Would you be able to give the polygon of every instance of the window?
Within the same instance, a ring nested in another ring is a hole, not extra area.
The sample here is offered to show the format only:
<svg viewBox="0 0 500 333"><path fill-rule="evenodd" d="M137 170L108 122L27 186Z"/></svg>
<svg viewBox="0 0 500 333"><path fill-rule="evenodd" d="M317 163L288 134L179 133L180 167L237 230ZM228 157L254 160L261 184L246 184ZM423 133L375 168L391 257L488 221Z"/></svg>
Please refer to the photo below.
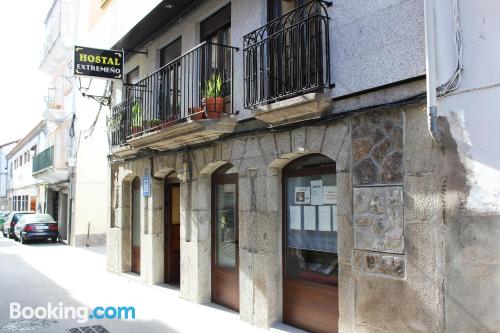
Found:
<svg viewBox="0 0 500 333"><path fill-rule="evenodd" d="M161 71L161 75L166 79L160 81L160 119L164 119L168 121L174 120L180 118L180 107L181 93L180 89L181 83L181 75L180 71L181 67L181 60L179 60L174 63L170 63L181 56L181 38L179 38L160 50L160 67L164 67L166 64L170 65L166 67Z"/></svg>
<svg viewBox="0 0 500 333"><path fill-rule="evenodd" d="M310 157L302 158L283 169L286 222L284 229L285 240L284 244L285 266L285 278L305 280L325 284L336 285L338 280L337 237L337 186L334 162L321 155L317 155Z"/></svg>
<svg viewBox="0 0 500 333"><path fill-rule="evenodd" d="M126 92L125 93L125 97L127 98L132 97L131 92L133 87L129 85L131 85L136 84L139 80L140 69L138 65L137 67L132 70L126 74L126 81L127 85L125 85Z"/></svg>
<svg viewBox="0 0 500 333"><path fill-rule="evenodd" d="M22 166L23 164L23 156L21 156L23 155L19 156L19 166Z"/></svg>

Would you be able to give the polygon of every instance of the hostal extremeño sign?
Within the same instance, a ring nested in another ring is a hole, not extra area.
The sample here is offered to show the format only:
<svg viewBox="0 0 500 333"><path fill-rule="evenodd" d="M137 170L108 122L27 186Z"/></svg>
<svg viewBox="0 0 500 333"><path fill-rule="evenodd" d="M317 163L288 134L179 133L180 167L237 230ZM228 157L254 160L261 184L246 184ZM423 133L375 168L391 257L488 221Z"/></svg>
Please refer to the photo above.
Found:
<svg viewBox="0 0 500 333"><path fill-rule="evenodd" d="M123 54L121 51L109 50L104 50L78 46L75 46L74 51L74 74L78 76L87 76L94 77L117 80L121 80L123 76Z"/></svg>

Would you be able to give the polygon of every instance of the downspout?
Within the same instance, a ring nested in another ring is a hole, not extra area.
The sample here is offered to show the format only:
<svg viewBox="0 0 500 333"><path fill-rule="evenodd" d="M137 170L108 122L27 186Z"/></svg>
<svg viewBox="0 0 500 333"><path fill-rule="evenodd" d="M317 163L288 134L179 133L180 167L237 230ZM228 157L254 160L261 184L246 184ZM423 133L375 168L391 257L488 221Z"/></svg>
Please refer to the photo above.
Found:
<svg viewBox="0 0 500 333"><path fill-rule="evenodd" d="M436 68L435 20L434 13L434 0L424 0L424 14L425 36L426 68L426 79L427 101L427 106L428 128L431 137L435 143L440 143L441 140L438 128L437 119L438 119L437 100Z"/></svg>

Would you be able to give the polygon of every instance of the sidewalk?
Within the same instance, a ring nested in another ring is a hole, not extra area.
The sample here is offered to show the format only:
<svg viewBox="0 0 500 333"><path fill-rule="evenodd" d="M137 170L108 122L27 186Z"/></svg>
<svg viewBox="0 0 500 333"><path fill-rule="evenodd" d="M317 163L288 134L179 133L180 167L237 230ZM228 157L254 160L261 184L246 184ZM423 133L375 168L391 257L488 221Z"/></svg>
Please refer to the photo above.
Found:
<svg viewBox="0 0 500 333"><path fill-rule="evenodd" d="M56 244L41 243L24 245L0 237L0 332L18 331L23 325L27 328L41 327L34 332L63 332L71 328L94 325L100 325L110 332L136 332L147 333L152 332L266 332L240 320L238 313L213 304L203 305L195 304L179 298L179 289L166 286L150 286L142 284L135 278L127 275L118 275L107 272L105 268L105 248L77 248ZM75 320L38 321L24 322L9 320L9 302L19 302L23 306L47 306L48 301L56 305L61 302L66 306L87 306L91 308L98 306L133 306L136 310L136 320L92 320L82 325ZM294 330L287 327L283 327L289 332Z"/></svg>

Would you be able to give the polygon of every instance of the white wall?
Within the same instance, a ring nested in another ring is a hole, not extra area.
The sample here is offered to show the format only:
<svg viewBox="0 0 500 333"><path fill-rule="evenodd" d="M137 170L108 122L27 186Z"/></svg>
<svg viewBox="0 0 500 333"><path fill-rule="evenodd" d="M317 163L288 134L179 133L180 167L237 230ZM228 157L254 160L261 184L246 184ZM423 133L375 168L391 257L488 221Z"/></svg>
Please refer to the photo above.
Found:
<svg viewBox="0 0 500 333"><path fill-rule="evenodd" d="M438 100L438 114L448 125L457 148L447 146L448 151L456 149L462 166L457 164L448 176L449 180L460 178L463 168L465 172L465 185L445 184L448 188L445 206L449 209L454 200L458 201L454 216L446 216L444 252L444 276L443 285L446 332L500 332L500 262L500 182L499 114L500 106L500 6L498 0L458 0L460 11L459 19L463 34L463 78L458 90ZM438 81L443 84L449 77L456 65L457 60L454 43L453 0L436 0Z"/></svg>
<svg viewBox="0 0 500 333"><path fill-rule="evenodd" d="M500 214L500 154L498 144L499 132L500 82L500 43L500 7L497 0L480 0L474 1L458 0L464 44L463 52L464 66L462 83L457 92L438 100L440 115L448 118L453 136L457 142L462 159L469 172L470 195L467 201L467 209L483 214ZM452 0L437 2L437 50L438 82L443 83L449 78L456 63L455 47L453 40L453 19Z"/></svg>

